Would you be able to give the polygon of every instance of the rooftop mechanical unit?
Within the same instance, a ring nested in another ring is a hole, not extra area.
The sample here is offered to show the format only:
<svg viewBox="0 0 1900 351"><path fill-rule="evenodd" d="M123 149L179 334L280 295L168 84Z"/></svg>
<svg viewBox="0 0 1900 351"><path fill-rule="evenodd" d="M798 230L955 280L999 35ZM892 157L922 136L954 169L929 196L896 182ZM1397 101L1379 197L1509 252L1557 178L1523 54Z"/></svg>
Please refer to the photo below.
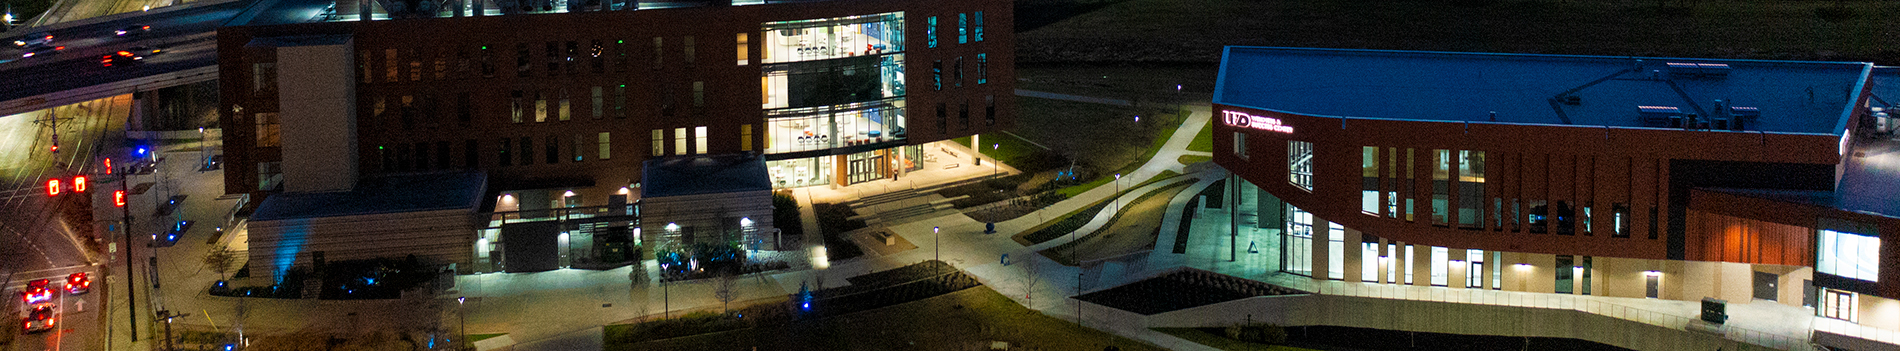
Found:
<svg viewBox="0 0 1900 351"><path fill-rule="evenodd" d="M1670 75L1677 77L1704 78L1719 79L1726 78L1731 70L1730 66L1726 64L1706 63L1691 63L1671 62L1667 64Z"/></svg>
<svg viewBox="0 0 1900 351"><path fill-rule="evenodd" d="M1683 114L1680 108L1671 106L1637 106L1639 110L1639 117L1645 127L1670 128L1681 127L1683 122Z"/></svg>

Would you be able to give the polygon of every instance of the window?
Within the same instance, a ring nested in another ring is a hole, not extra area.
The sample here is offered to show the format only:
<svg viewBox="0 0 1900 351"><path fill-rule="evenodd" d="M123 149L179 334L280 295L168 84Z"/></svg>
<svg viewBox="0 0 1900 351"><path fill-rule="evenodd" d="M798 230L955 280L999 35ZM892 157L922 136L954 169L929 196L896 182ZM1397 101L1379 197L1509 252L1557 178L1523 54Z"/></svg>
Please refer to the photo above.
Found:
<svg viewBox="0 0 1900 351"><path fill-rule="evenodd" d="M385 82L399 82L399 68L400 66L397 49L384 49L385 56Z"/></svg>
<svg viewBox="0 0 1900 351"><path fill-rule="evenodd" d="M695 154L704 154L708 153L709 146L708 143L708 127L704 126L699 126L694 128L695 138Z"/></svg>
<svg viewBox="0 0 1900 351"><path fill-rule="evenodd" d="M1387 258L1380 255L1380 246L1379 239L1375 236L1368 234L1362 235L1361 250L1361 276L1360 281L1365 282L1378 282L1378 269L1381 262L1389 262Z"/></svg>
<svg viewBox="0 0 1900 351"><path fill-rule="evenodd" d="M663 37L653 37L653 64L652 69L657 70L661 69L663 64Z"/></svg>
<svg viewBox="0 0 1900 351"><path fill-rule="evenodd" d="M516 64L517 77L530 77L532 68L531 57L528 44L524 43L517 43L516 48L517 66Z"/></svg>
<svg viewBox="0 0 1900 351"><path fill-rule="evenodd" d="M254 115L256 142L255 147L276 147L280 146L280 122L278 117L278 113L272 112L268 113L258 113Z"/></svg>
<svg viewBox="0 0 1900 351"><path fill-rule="evenodd" d="M704 85L703 81L694 81L692 87L693 107L705 107L705 98Z"/></svg>
<svg viewBox="0 0 1900 351"><path fill-rule="evenodd" d="M967 102L963 103L960 103L958 113L959 121L962 128L967 130L970 126L969 115L969 107Z"/></svg>
<svg viewBox="0 0 1900 351"><path fill-rule="evenodd" d="M1380 194L1379 183L1380 179L1378 147L1362 147L1362 186L1361 207L1362 213L1376 216L1379 211L1379 200Z"/></svg>
<svg viewBox="0 0 1900 351"><path fill-rule="evenodd" d="M270 91L275 91L277 86L276 79L277 74L276 72L275 63L257 63L253 65L253 91L255 95L261 96Z"/></svg>
<svg viewBox="0 0 1900 351"><path fill-rule="evenodd" d="M683 55L685 64L690 65L695 62L696 50L696 44L693 36L683 36Z"/></svg>
<svg viewBox="0 0 1900 351"><path fill-rule="evenodd" d="M1485 281L1484 277L1487 272L1485 269L1485 256L1483 250L1466 250L1466 263L1465 286L1468 288L1483 288Z"/></svg>
<svg viewBox="0 0 1900 351"><path fill-rule="evenodd" d="M675 146L675 155L685 155L689 154L688 143L689 140L687 132L687 128L675 128L674 132Z"/></svg>
<svg viewBox="0 0 1900 351"><path fill-rule="evenodd" d="M282 175L281 162L264 162L257 165L259 183L258 190L266 191L275 190L282 181Z"/></svg>
<svg viewBox="0 0 1900 351"><path fill-rule="evenodd" d="M458 93L456 104L457 121L460 126L467 126L472 120L472 94L467 92Z"/></svg>
<svg viewBox="0 0 1900 351"><path fill-rule="evenodd" d="M742 124L740 130L741 130L740 137L741 148L740 151L752 151L753 145L753 137L752 124Z"/></svg>
<svg viewBox="0 0 1900 351"><path fill-rule="evenodd" d="M1452 249L1444 249L1444 247L1431 247L1431 285L1436 286L1446 286L1450 277L1450 269L1446 268L1452 255Z"/></svg>
<svg viewBox="0 0 1900 351"><path fill-rule="evenodd" d="M1404 263L1402 269L1404 277L1403 284L1410 285L1414 284L1414 279L1415 263L1417 260L1415 245L1407 244L1404 248Z"/></svg>
<svg viewBox="0 0 1900 351"><path fill-rule="evenodd" d="M1870 282L1878 282L1880 238L1857 233L1827 229L1818 230L1818 240L1816 272ZM1823 219L1823 226L1831 220Z"/></svg>
<svg viewBox="0 0 1900 351"><path fill-rule="evenodd" d="M560 65L564 60L561 59L561 50L558 42L554 41L549 41L545 43L545 62L547 66L547 74L551 77L560 75Z"/></svg>
<svg viewBox="0 0 1900 351"><path fill-rule="evenodd" d="M957 40L959 44L964 44L968 42L968 15L965 13L958 13L957 27L958 25L957 34Z"/></svg>
<svg viewBox="0 0 1900 351"><path fill-rule="evenodd" d="M1283 253L1281 260L1282 270L1289 273L1312 277L1312 240L1313 230L1312 225L1314 220L1311 214L1291 205L1287 207L1288 214L1285 233L1282 237Z"/></svg>
<svg viewBox="0 0 1900 351"><path fill-rule="evenodd" d="M614 96L614 117L617 119L624 119L626 116L625 103L626 105L626 85L622 84L615 87Z"/></svg>
<svg viewBox="0 0 1900 351"><path fill-rule="evenodd" d="M408 50L410 79L412 81L419 81L423 78L422 69L422 64L419 58L419 53L414 50Z"/></svg>
<svg viewBox="0 0 1900 351"><path fill-rule="evenodd" d="M927 17L926 26L927 48L935 48L938 46L937 41L937 16Z"/></svg>
<svg viewBox="0 0 1900 351"><path fill-rule="evenodd" d="M1484 209L1486 170L1486 155L1484 151L1458 150L1458 172L1456 189L1459 200L1458 224L1461 229L1483 229L1485 216Z"/></svg>
<svg viewBox="0 0 1900 351"><path fill-rule="evenodd" d="M591 45L588 52L591 69L591 72L598 75L604 73L604 47L601 40L596 39L591 41Z"/></svg>
<svg viewBox="0 0 1900 351"><path fill-rule="evenodd" d="M597 138L598 160L607 160L611 159L611 141L610 132L599 132Z"/></svg>
<svg viewBox="0 0 1900 351"><path fill-rule="evenodd" d="M572 140L572 146L570 150L573 157L573 162L582 162L586 153L584 150L585 142L584 134L576 134Z"/></svg>
<svg viewBox="0 0 1900 351"><path fill-rule="evenodd" d="M601 119L604 115L604 99L602 87L598 86L591 87L592 117L595 119Z"/></svg>
<svg viewBox="0 0 1900 351"><path fill-rule="evenodd" d="M365 50L366 51L359 52L359 57L357 63L360 72L359 75L359 83L372 83L375 75L372 65L374 58L373 52Z"/></svg>
<svg viewBox="0 0 1900 351"><path fill-rule="evenodd" d="M511 92L511 115L513 123L522 123L524 119L523 92L520 90L515 90Z"/></svg>
<svg viewBox="0 0 1900 351"><path fill-rule="evenodd" d="M532 143L532 137L520 137L519 144L520 164L525 166L533 164L534 157Z"/></svg>
<svg viewBox="0 0 1900 351"><path fill-rule="evenodd" d="M1313 174L1313 143L1300 141L1288 141L1288 161L1291 183L1300 189L1310 192L1314 190L1312 180Z"/></svg>
<svg viewBox="0 0 1900 351"><path fill-rule="evenodd" d="M1853 322L1857 322L1857 294L1853 292L1823 288L1820 306L1816 311L1820 316Z"/></svg>
<svg viewBox="0 0 1900 351"><path fill-rule="evenodd" d="M1612 238L1629 238L1631 233L1630 221L1631 222L1629 203L1612 203L1612 226L1613 229Z"/></svg>
<svg viewBox="0 0 1900 351"><path fill-rule="evenodd" d="M465 140L464 153L464 168L469 169L479 168L479 145L477 140L469 139Z"/></svg>
<svg viewBox="0 0 1900 351"><path fill-rule="evenodd" d="M736 49L737 65L743 66L749 64L749 48L748 33L738 33L736 36Z"/></svg>
<svg viewBox="0 0 1900 351"><path fill-rule="evenodd" d="M579 53L579 49L576 41L566 41L564 54L561 58L562 63L565 70L568 75L576 75L576 60Z"/></svg>
<svg viewBox="0 0 1900 351"><path fill-rule="evenodd" d="M1574 262L1574 257L1569 255L1556 255L1555 276L1555 292L1561 294L1572 294L1575 290L1575 271L1577 267Z"/></svg>
<svg viewBox="0 0 1900 351"><path fill-rule="evenodd" d="M616 40L614 47L614 59L613 63L614 71L622 73L626 72L629 66L629 51L625 40Z"/></svg>
<svg viewBox="0 0 1900 351"><path fill-rule="evenodd" d="M537 91L535 93L536 98L535 105L535 121L538 123L546 122L548 115L548 109L547 92Z"/></svg>
<svg viewBox="0 0 1900 351"><path fill-rule="evenodd" d="M562 88L560 91L558 110L558 117L560 121L571 121L570 96L566 88Z"/></svg>
<svg viewBox="0 0 1900 351"><path fill-rule="evenodd" d="M1248 135L1243 132L1233 132L1233 151L1234 155L1243 160L1248 160L1248 156L1246 136Z"/></svg>
<svg viewBox="0 0 1900 351"><path fill-rule="evenodd" d="M560 162L559 141L558 136L552 135L546 137L545 150L545 162L548 164L557 164Z"/></svg>
<svg viewBox="0 0 1900 351"><path fill-rule="evenodd" d="M446 78L447 65L446 56L446 52L438 50L434 56L433 65L433 80L442 80Z"/></svg>
<svg viewBox="0 0 1900 351"><path fill-rule="evenodd" d="M994 95L985 95L985 101L986 105L985 110L985 126L992 126L996 124L996 107Z"/></svg>
<svg viewBox="0 0 1900 351"><path fill-rule="evenodd" d="M1345 273L1344 265L1345 263L1345 244L1344 240L1345 232L1345 228L1338 223L1328 222L1327 238L1328 260L1328 279L1339 280L1343 280Z"/></svg>
<svg viewBox="0 0 1900 351"><path fill-rule="evenodd" d="M936 116L938 131L941 133L947 133L947 104L939 102L936 107Z"/></svg>
<svg viewBox="0 0 1900 351"><path fill-rule="evenodd" d="M959 56L955 61L953 74L955 79L955 86L959 87L963 86L964 77L963 73L964 61L963 57Z"/></svg>
<svg viewBox="0 0 1900 351"><path fill-rule="evenodd" d="M436 153L435 162L436 169L450 169L450 143L446 141L440 141L436 143Z"/></svg>
<svg viewBox="0 0 1900 351"><path fill-rule="evenodd" d="M977 56L977 84L987 84L987 53L979 53Z"/></svg>
<svg viewBox="0 0 1900 351"><path fill-rule="evenodd" d="M933 61L932 70L932 77L934 90L942 91L943 83L943 79L942 75L943 71L943 66L941 60Z"/></svg>
<svg viewBox="0 0 1900 351"><path fill-rule="evenodd" d="M1431 217L1433 225L1444 226L1448 225L1449 215L1448 207L1449 199L1449 188L1451 184L1450 173L1450 150L1444 149L1434 149L1431 155L1434 167L1431 205Z"/></svg>
<svg viewBox="0 0 1900 351"><path fill-rule="evenodd" d="M500 166L509 166L513 164L513 160L510 153L512 148L511 146L512 140L508 138L500 138L499 143L498 162Z"/></svg>
<svg viewBox="0 0 1900 351"><path fill-rule="evenodd" d="M983 12L981 11L974 12L973 33L972 41L976 42L980 42L984 40L984 27Z"/></svg>
<svg viewBox="0 0 1900 351"><path fill-rule="evenodd" d="M655 129L651 131L652 149L652 156L665 156L665 134L663 130L659 129Z"/></svg>
<svg viewBox="0 0 1900 351"><path fill-rule="evenodd" d="M481 72L484 78L493 78L496 70L493 60L493 54L486 45L480 46L479 60L481 68Z"/></svg>

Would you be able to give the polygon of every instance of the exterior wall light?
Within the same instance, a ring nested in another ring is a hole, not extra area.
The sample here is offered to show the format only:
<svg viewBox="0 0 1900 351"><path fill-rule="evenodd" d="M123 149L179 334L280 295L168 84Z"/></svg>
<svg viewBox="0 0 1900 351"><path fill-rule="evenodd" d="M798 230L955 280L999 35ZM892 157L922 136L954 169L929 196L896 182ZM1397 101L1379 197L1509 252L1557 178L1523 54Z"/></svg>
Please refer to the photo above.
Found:
<svg viewBox="0 0 1900 351"><path fill-rule="evenodd" d="M1646 276L1653 277L1659 277L1663 275L1663 273L1659 271L1654 270L1648 270L1650 271L1645 271L1642 273Z"/></svg>
<svg viewBox="0 0 1900 351"><path fill-rule="evenodd" d="M669 231L678 231L680 227L675 223L674 222L670 222L664 227Z"/></svg>
<svg viewBox="0 0 1900 351"><path fill-rule="evenodd" d="M1533 267L1531 266L1533 265L1526 263L1520 263L1512 265L1517 269L1522 270L1527 270Z"/></svg>
<svg viewBox="0 0 1900 351"><path fill-rule="evenodd" d="M750 226L754 224L754 222L747 217L742 217L738 223L742 226Z"/></svg>
<svg viewBox="0 0 1900 351"><path fill-rule="evenodd" d="M566 197L571 197L576 196L576 193L570 190L564 192L563 196Z"/></svg>

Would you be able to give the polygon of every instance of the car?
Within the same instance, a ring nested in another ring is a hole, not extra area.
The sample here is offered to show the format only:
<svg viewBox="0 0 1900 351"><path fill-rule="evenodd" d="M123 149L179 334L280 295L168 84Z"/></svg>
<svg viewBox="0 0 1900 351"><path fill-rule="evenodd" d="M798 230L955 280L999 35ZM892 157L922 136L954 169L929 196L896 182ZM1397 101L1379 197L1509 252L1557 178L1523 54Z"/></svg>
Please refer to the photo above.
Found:
<svg viewBox="0 0 1900 351"><path fill-rule="evenodd" d="M55 325L54 314L54 310L51 304L40 304L32 307L23 318L24 333L32 333L48 331L54 329Z"/></svg>
<svg viewBox="0 0 1900 351"><path fill-rule="evenodd" d="M87 294L90 290L90 281L88 273L82 272L70 274L67 278L66 287L67 292L71 295Z"/></svg>
<svg viewBox="0 0 1900 351"><path fill-rule="evenodd" d="M29 305L47 302L51 301L53 297L48 287L51 282L47 279L40 279L29 282L27 286L22 292L23 301Z"/></svg>
<svg viewBox="0 0 1900 351"><path fill-rule="evenodd" d="M30 34L14 41L15 45L20 47L35 46L44 46L50 44L53 39L53 35L46 32L41 32Z"/></svg>
<svg viewBox="0 0 1900 351"><path fill-rule="evenodd" d="M141 62L146 56L160 53L163 50L140 46L135 46L127 49L118 51L103 56L101 60L102 66L109 67L123 63L134 63Z"/></svg>
<svg viewBox="0 0 1900 351"><path fill-rule="evenodd" d="M115 30L115 36L121 37L136 36L150 31L151 27L150 25L132 25L124 27Z"/></svg>
<svg viewBox="0 0 1900 351"><path fill-rule="evenodd" d="M34 46L30 47L22 54L22 58L26 58L55 54L65 49L65 46L46 46L43 45L39 46Z"/></svg>

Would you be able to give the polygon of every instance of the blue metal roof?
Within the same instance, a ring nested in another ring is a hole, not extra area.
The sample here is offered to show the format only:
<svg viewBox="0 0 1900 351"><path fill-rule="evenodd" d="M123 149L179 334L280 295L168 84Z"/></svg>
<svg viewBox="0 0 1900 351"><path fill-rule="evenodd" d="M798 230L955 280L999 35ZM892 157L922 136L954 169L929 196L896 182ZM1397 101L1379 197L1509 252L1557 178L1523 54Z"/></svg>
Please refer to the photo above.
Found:
<svg viewBox="0 0 1900 351"><path fill-rule="evenodd" d="M486 184L486 176L478 172L457 172L370 177L359 181L355 189L347 192L274 194L265 199L250 217L252 221L311 218L456 209L479 210Z"/></svg>
<svg viewBox="0 0 1900 351"><path fill-rule="evenodd" d="M642 168L642 198L753 191L770 191L772 187L763 158L756 155L746 154L726 154L652 159L645 161Z"/></svg>
<svg viewBox="0 0 1900 351"><path fill-rule="evenodd" d="M1856 135L1849 155L1844 158L1841 177L1834 195L1834 206L1843 210L1873 213L1893 217L1900 217L1900 140L1895 140L1895 134L1865 133L1870 135ZM1869 81L1871 93L1870 107L1880 107L1888 110L1890 114L1900 115L1900 111L1891 111L1900 105L1900 67L1879 67L1874 70Z"/></svg>
<svg viewBox="0 0 1900 351"><path fill-rule="evenodd" d="M1225 52L1214 103L1317 116L1444 121L1492 121L1508 123L1636 127L1646 126L1641 115L1645 110L1675 108L1682 114L1694 113L1700 118L1758 112L1760 116L1748 120L1744 130L1789 133L1841 134L1859 87L1867 78L1871 63L1772 61L1432 52L1259 47L1228 47Z"/></svg>

